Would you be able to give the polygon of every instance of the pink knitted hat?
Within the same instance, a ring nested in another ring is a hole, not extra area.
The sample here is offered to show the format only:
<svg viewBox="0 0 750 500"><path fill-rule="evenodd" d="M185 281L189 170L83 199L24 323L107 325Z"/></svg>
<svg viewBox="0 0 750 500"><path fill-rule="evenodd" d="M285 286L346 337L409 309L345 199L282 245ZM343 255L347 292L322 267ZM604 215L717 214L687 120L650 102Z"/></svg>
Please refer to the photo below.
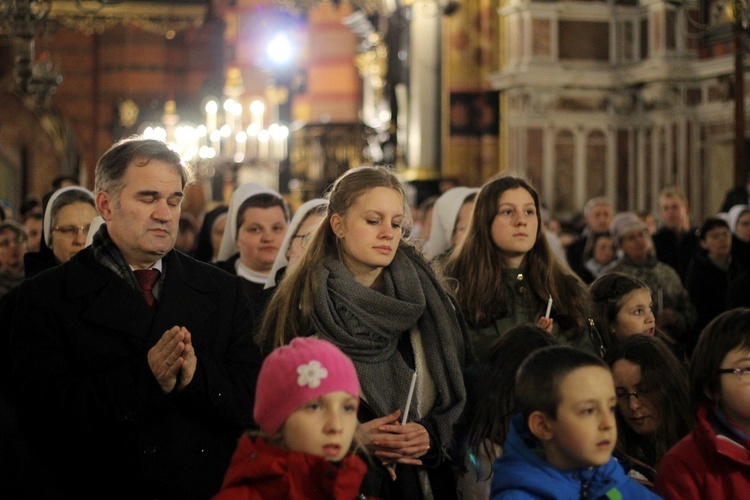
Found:
<svg viewBox="0 0 750 500"><path fill-rule="evenodd" d="M269 436L276 434L289 416L307 402L328 393L342 391L359 398L360 387L356 371L351 360L330 342L309 337L300 337L292 340L290 344L274 349L263 362L257 383L254 411L254 419L264 433Z"/></svg>

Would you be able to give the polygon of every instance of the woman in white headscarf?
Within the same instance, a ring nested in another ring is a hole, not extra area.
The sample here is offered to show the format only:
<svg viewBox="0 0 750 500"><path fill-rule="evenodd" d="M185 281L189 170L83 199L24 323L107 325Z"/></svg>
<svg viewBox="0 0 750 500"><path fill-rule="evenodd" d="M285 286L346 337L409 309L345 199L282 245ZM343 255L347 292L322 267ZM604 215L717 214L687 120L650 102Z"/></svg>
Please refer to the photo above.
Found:
<svg viewBox="0 0 750 500"><path fill-rule="evenodd" d="M750 267L750 205L741 204L732 206L727 214L726 219L732 234L732 258L737 261L742 270Z"/></svg>
<svg viewBox="0 0 750 500"><path fill-rule="evenodd" d="M287 232L266 283L265 288L269 289L275 287L285 273L287 266L294 262L306 247L307 243L318 226L325 217L328 200L320 198L315 198L304 203L297 209L288 227Z"/></svg>
<svg viewBox="0 0 750 500"><path fill-rule="evenodd" d="M238 187L231 196L227 222L219 252L217 266L232 274L243 278L246 292L257 312L263 302L263 290L286 234L289 220L289 207L277 191L255 183L247 183Z"/></svg>
<svg viewBox="0 0 750 500"><path fill-rule="evenodd" d="M46 269L66 262L86 246L86 240L92 221L98 214L96 209L94 196L92 192L80 186L69 186L54 191L50 196L46 204L43 220L43 236L39 251L26 254L25 261L26 277L31 277Z"/></svg>
<svg viewBox="0 0 750 500"><path fill-rule="evenodd" d="M430 236L423 248L423 252L426 258L441 260L463 241L463 234L468 226L476 195L480 189L460 186L449 189L436 200L432 214L432 219Z"/></svg>

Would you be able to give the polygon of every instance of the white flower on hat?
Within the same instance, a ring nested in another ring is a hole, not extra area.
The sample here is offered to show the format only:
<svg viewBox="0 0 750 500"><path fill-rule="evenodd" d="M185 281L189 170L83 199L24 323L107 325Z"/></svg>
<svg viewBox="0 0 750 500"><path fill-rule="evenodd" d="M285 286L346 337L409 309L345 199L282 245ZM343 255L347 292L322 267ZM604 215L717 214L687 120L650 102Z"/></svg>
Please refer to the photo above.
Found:
<svg viewBox="0 0 750 500"><path fill-rule="evenodd" d="M316 388L320 386L321 380L327 377L328 373L327 369L323 368L320 362L312 359L309 363L301 365L296 369L299 374L297 381L299 386L308 386L312 389Z"/></svg>

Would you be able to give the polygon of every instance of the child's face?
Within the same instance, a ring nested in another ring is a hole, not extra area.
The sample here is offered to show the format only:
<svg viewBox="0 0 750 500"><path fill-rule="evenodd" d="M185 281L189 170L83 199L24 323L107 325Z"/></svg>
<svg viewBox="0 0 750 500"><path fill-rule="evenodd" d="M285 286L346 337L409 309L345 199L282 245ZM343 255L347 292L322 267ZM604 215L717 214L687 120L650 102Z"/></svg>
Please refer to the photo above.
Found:
<svg viewBox="0 0 750 500"><path fill-rule="evenodd" d="M598 366L588 366L574 370L564 377L560 385L561 401L558 407L556 419L547 421L548 432L546 436L538 436L543 440L548 463L557 469L566 470L603 465L608 462L617 440L617 433L614 413L616 400L613 380L609 370Z"/></svg>
<svg viewBox="0 0 750 500"><path fill-rule="evenodd" d="M639 435L652 435L660 424L660 415L656 405L652 401L652 396L642 382L642 372L640 366L628 360L621 359L612 364L612 372L616 387L617 405L620 415L631 429Z"/></svg>
<svg viewBox="0 0 750 500"><path fill-rule="evenodd" d="M618 339L623 339L629 336L637 334L654 335L655 331L655 317L652 310L652 300L650 291L647 289L638 289L630 292L623 297L622 305L612 325L613 332Z"/></svg>
<svg viewBox="0 0 750 500"><path fill-rule="evenodd" d="M592 255L595 261L601 264L608 264L614 259L615 255L613 240L609 237L602 236L598 238L594 246Z"/></svg>
<svg viewBox="0 0 750 500"><path fill-rule="evenodd" d="M718 260L730 255L732 245L731 232L727 227L717 226L706 232L703 239L700 240L700 246L707 252L709 257Z"/></svg>
<svg viewBox="0 0 750 500"><path fill-rule="evenodd" d="M719 405L728 418L740 427L743 432L750 433L750 384L746 379L745 375L739 376L733 373L720 374L720 384ZM721 369L744 368L750 368L750 350L743 348L735 348L726 354L720 366Z"/></svg>
<svg viewBox="0 0 750 500"><path fill-rule="evenodd" d="M494 245L500 250L501 258L507 267L520 267L526 255L534 246L539 228L536 206L533 197L526 189L520 187L506 190L502 193L498 201L498 211L491 225L491 235Z"/></svg>
<svg viewBox="0 0 750 500"><path fill-rule="evenodd" d="M303 452L319 456L331 461L341 461L350 450L355 431L358 423L357 418L358 400L347 393L339 390L319 397L306 403L287 418L281 430L283 443L290 451Z"/></svg>

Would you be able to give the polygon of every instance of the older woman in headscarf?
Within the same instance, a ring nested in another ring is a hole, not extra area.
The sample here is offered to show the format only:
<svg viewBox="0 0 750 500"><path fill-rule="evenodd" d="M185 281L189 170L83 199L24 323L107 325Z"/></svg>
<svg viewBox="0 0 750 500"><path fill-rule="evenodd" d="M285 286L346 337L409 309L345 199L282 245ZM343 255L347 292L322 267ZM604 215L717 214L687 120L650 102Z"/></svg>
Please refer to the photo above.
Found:
<svg viewBox="0 0 750 500"><path fill-rule="evenodd" d="M92 221L98 214L96 209L94 196L92 192L80 186L69 186L54 191L50 196L46 204L43 220L43 236L39 251L30 253L25 256L26 277L31 277L46 269L66 262L86 246L86 240Z"/></svg>
<svg viewBox="0 0 750 500"><path fill-rule="evenodd" d="M726 219L732 234L732 258L737 261L739 265L743 270L750 267L750 205L735 205L727 212Z"/></svg>
<svg viewBox="0 0 750 500"><path fill-rule="evenodd" d="M283 277L288 266L292 264L303 252L316 229L325 218L328 200L320 198L315 198L304 203L295 211L280 249L272 268L265 286L266 290L276 286Z"/></svg>

